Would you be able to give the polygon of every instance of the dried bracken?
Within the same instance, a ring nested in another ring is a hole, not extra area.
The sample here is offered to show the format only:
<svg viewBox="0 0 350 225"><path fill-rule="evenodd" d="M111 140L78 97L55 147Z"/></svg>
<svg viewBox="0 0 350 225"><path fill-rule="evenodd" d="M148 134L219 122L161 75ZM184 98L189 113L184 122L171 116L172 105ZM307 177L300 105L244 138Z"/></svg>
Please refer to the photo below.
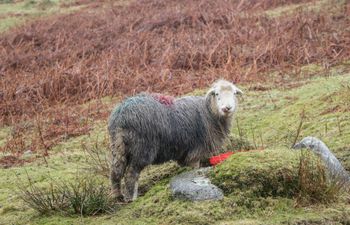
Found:
<svg viewBox="0 0 350 225"><path fill-rule="evenodd" d="M219 77L237 82L262 81L269 79L266 72L279 71L278 79L282 80L286 71L295 71L303 65L317 63L327 68L349 58L350 54L350 23L348 5L341 3L331 3L334 9L312 11L305 10L274 18L266 15L263 10L290 4L311 2L306 0L219 1L199 0L192 1L144 0L122 5L103 7L92 10L88 8L68 15L57 16L15 29L0 37L0 124L9 124L40 115L47 118L47 111L60 105L71 106L109 95L121 97L143 91L166 93L174 95L183 94L196 88L203 88Z"/></svg>

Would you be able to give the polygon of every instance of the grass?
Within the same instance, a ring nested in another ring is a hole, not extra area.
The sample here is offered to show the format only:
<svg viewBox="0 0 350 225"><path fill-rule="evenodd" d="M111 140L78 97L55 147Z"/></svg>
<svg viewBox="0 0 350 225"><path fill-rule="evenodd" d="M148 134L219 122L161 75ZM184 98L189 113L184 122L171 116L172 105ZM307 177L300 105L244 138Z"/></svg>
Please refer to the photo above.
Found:
<svg viewBox="0 0 350 225"><path fill-rule="evenodd" d="M97 122L90 134L72 138L55 146L52 155L48 159L48 167L41 158L20 168L0 169L0 206L0 224L148 224L259 224L264 220L264 224L299 223L316 223L349 222L350 208L347 202L349 197L341 195L337 201L324 204L313 204L309 206L296 206L297 200L288 192L294 188L295 183L290 182L281 189L266 189L281 182L281 177L288 177L298 163L299 153L292 151L288 148L295 137L300 118L301 111L305 111L306 119L302 127L299 139L307 135L317 136L324 140L349 170L350 160L348 152L350 140L350 124L348 119L350 74L342 75L311 79L300 82L301 86L291 87L287 85L262 91L249 91L249 86L245 87L245 97L241 100L237 118L241 131L249 142L253 142L252 133L255 132L257 137L261 135L265 146L269 146L268 150L235 154L215 169L214 182L224 189L225 197L223 201L194 203L172 199L168 186L169 178L183 170L172 164L149 168L141 174L141 185L144 195L134 202L122 207L115 213L94 217L66 216L58 214L42 216L24 204L14 191L18 185L18 181L25 182L27 174L32 178L32 182L39 187L49 187L50 179L64 179L70 181L74 180L76 172L91 173L91 166L82 148L82 142L87 146L106 149L106 122ZM232 134L235 138L239 136L236 122ZM96 175L108 185L108 179L102 175ZM8 134L11 128L2 128L1 133ZM256 138L256 145L261 146L260 138ZM246 176L232 176L233 172ZM257 174L259 179L253 179Z"/></svg>
<svg viewBox="0 0 350 225"><path fill-rule="evenodd" d="M95 177L89 177L77 175L74 180L68 182L63 180L50 180L48 187L40 187L34 184L28 176L28 184L19 184L20 189L19 196L26 204L41 214L49 215L56 212L66 215L76 214L81 216L96 215L103 213L112 213L119 206L110 194L110 189L108 184Z"/></svg>
<svg viewBox="0 0 350 225"><path fill-rule="evenodd" d="M253 197L265 197L269 196L290 197L294 195L294 192L297 188L297 179L298 153L287 149L283 149L279 148L279 149L238 153L235 154L227 160L227 162L221 164L216 167L212 174L212 182L217 185L227 194L239 195L246 191L244 198ZM278 160L270 160L273 158Z"/></svg>
<svg viewBox="0 0 350 225"><path fill-rule="evenodd" d="M46 16L57 13L66 13L81 8L81 6L60 7L60 4L72 2L71 0L26 0L22 1L15 2L11 1L6 1L0 4L0 32L4 32L9 29L39 17Z"/></svg>
<svg viewBox="0 0 350 225"><path fill-rule="evenodd" d="M318 1L307 3L294 4L282 6L269 10L267 10L264 12L267 16L272 17L278 17L284 15L284 16L292 13L298 10L316 10L329 3L329 0L318 0Z"/></svg>
<svg viewBox="0 0 350 225"><path fill-rule="evenodd" d="M44 18L51 15L69 13L81 9L90 3L88 1L84 6L84 3L75 5L76 4L69 5L69 3L74 3L74 0L27 0L19 1L5 0L0 2L0 33L6 32L10 29L23 24L40 18ZM124 5L130 2L127 0L119 0L112 3L106 4L101 4L101 6L106 8L110 7L110 4L117 5ZM91 3L94 3L93 0Z"/></svg>
<svg viewBox="0 0 350 225"><path fill-rule="evenodd" d="M311 205L315 204L336 202L343 193L343 184L331 180L327 178L327 172L322 162L309 151L296 151L286 148L277 148L273 149L267 149L263 151L256 151L236 153L225 162L215 167L211 174L212 182L221 188L227 196L231 196L239 207L244 208L253 212L259 208L261 204L265 204L267 199L274 199L278 198L295 199L297 204L304 205Z"/></svg>
<svg viewBox="0 0 350 225"><path fill-rule="evenodd" d="M309 11L318 11L327 9L327 11L331 12L337 5L341 5L345 3L343 0L335 2L334 0L318 0L311 2L307 3L293 4L281 6L276 8L264 11L263 13L270 17L277 17L289 15L296 12L308 10Z"/></svg>
<svg viewBox="0 0 350 225"><path fill-rule="evenodd" d="M315 136L320 138L326 142L331 144L332 149L336 150L338 147L348 146L350 139L350 123L348 111L349 109L349 92L350 78L347 73L346 75L311 79L304 85L298 88L291 88L287 86L276 89L263 91L248 92L244 98L240 105L240 111L246 113L238 113L236 121L239 121L240 127L248 136L249 140L253 140L253 133L257 136L261 135L264 141L268 146L283 145L290 147L295 137L302 111L306 118L302 127L300 136ZM234 134L238 136L238 130L234 129ZM259 140L256 140L260 145Z"/></svg>

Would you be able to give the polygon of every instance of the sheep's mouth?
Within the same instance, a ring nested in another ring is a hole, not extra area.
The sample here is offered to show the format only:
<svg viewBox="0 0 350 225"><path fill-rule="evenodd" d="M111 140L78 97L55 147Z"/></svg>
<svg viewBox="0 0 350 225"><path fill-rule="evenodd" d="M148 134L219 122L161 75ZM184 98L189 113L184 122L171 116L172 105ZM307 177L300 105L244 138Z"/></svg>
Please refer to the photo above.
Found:
<svg viewBox="0 0 350 225"><path fill-rule="evenodd" d="M232 110L230 110L226 111L220 110L222 116L227 117L231 116L232 115L234 111Z"/></svg>

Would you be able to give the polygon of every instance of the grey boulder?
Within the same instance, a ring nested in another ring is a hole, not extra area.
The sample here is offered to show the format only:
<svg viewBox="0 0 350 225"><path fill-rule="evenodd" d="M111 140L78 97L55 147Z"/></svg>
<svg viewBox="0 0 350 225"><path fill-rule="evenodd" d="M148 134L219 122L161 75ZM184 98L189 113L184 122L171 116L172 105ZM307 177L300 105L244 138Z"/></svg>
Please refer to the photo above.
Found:
<svg viewBox="0 0 350 225"><path fill-rule="evenodd" d="M214 200L219 200L223 198L223 193L221 189L211 183L207 175L210 169L210 167L206 168L197 169L189 172L186 172L174 177L170 182L170 187L173 197L181 199L189 200L193 201Z"/></svg>
<svg viewBox="0 0 350 225"><path fill-rule="evenodd" d="M310 149L314 154L318 155L325 164L325 165L328 169L329 174L331 179L343 181L350 183L350 176L348 172L347 172L340 162L326 145L326 144L317 138L313 137L305 137L298 143L293 146L293 149L297 149L306 148Z"/></svg>

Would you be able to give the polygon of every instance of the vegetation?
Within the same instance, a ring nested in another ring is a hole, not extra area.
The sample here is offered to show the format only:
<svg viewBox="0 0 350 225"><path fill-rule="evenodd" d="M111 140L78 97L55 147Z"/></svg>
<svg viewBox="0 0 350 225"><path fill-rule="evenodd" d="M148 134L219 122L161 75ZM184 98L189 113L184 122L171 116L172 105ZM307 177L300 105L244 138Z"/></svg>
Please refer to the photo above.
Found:
<svg viewBox="0 0 350 225"><path fill-rule="evenodd" d="M72 213L80 215L94 215L102 213L112 213L118 204L112 197L110 194L110 187L93 177L77 177L73 181L67 182L61 180L59 181L55 181L51 180L48 185L48 188L35 186L28 177L29 187L27 187L22 183L19 184L21 190L19 194L20 198L32 208L43 214L49 214L53 211L61 212L66 214L70 214Z"/></svg>
<svg viewBox="0 0 350 225"><path fill-rule="evenodd" d="M115 3L100 1L0 1L0 31L5 31L0 38L0 224L223 224L350 224L349 194L343 191L343 184L328 181L323 163L306 150L298 151L289 149L293 143L308 135L320 138L327 144L348 171L350 171L350 91L348 18L350 6L346 1L271 0L255 1L196 1L189 3L185 1L119 1ZM229 141L219 152L246 150L255 151L237 152L213 170L210 175L213 182L224 190L225 196L222 201L189 202L172 198L168 185L171 177L188 169L179 167L172 162L163 165L151 166L142 172L140 180L140 198L129 204L119 204L109 197L109 165L106 120L112 107L125 96L152 87L150 91L159 91L176 95L205 93L204 88L219 75L224 78L235 80L244 91Z"/></svg>
<svg viewBox="0 0 350 225"><path fill-rule="evenodd" d="M72 1L68 0L24 0L20 1L6 0L2 0L0 3L0 33L5 32L9 29L35 19L42 18L51 14L64 13L70 12L76 10L80 8L78 5L74 5L65 7L61 7Z"/></svg>
<svg viewBox="0 0 350 225"><path fill-rule="evenodd" d="M56 213L46 216L40 216L25 205L13 191L18 184L18 180L26 184L27 174L36 186L49 190L53 179L65 178L64 181L76 183L76 172L83 174L97 174L85 146L93 148L102 155L106 153L107 147L105 122L97 123L88 135L72 138L52 148L55 154L48 158L48 167L42 158L23 166L0 170L3 179L0 184L2 188L0 216L6 224L21 221L22 225L30 221L34 224L57 224L76 223L93 224L97 222L104 224L131 224L147 223L156 224L162 223L169 224L175 223L185 224L194 223L211 224L215 222L234 224L239 221L250 224L257 224L263 220L265 224L311 222L325 223L349 221L350 207L345 193L321 179L323 170L314 170L321 165L312 155L305 155L304 161L300 161L301 153L278 144L272 133L276 129L273 125L282 126L281 121L289 126L291 131L297 128L299 117L290 116L308 106L313 110L302 127L300 136L318 134L320 121L326 116L331 122L342 113L335 111L330 111L325 115L321 113L334 105L321 104L327 96L335 96L332 104L336 105L346 100L347 95L342 95L345 86L350 82L349 75L345 75L307 80L298 87L273 89L266 91L248 91L249 87L245 87L246 93L238 114L243 134L251 143L253 139L248 121L254 123L263 133L264 145L271 146L268 149L237 153L231 156L227 161L216 167L212 174L213 182L223 188L226 196L223 201L194 203L172 199L168 186L169 178L182 171L173 163L148 168L141 176L141 189L144 194L136 202L118 207L115 213L94 217L68 217L61 213ZM348 165L347 151L349 140L348 132L343 132L341 136L336 122L328 123L328 136L324 136L326 142L344 164ZM290 146L291 137L282 132L275 137ZM311 178L299 177L300 162L311 168L303 171ZM270 106L271 98L270 91L275 96L281 97L281 101L275 101L276 107ZM258 103L263 105L261 117L257 117L256 108ZM106 175L100 172L99 179L108 185ZM350 123L342 122L341 127L344 131L349 129ZM313 98L303 97L309 95L317 90L318 94ZM284 98L288 93L293 95L293 101ZM231 134L236 137L237 125ZM18 179L13 179L16 173ZM318 110L310 106L317 106Z"/></svg>
<svg viewBox="0 0 350 225"><path fill-rule="evenodd" d="M253 114L243 113L238 115L237 120L241 131L234 129L235 136L239 136L239 132L248 135L249 140L253 140L257 145L283 145L287 147L291 147L297 134L300 121L303 120L302 128L298 137L304 137L310 135L319 137L327 143L333 143L333 149L336 150L341 147L349 146L350 135L349 131L350 123L348 112L349 108L349 87L350 79L347 72L343 77L337 75L328 77L306 80L299 82L285 85L281 84L278 88L274 88L270 90L249 92L246 95L244 100L241 104L240 110L245 112L249 110ZM337 74L337 70L335 69L329 75ZM298 88L292 88L289 86L301 86ZM251 88L255 88L253 84Z"/></svg>

